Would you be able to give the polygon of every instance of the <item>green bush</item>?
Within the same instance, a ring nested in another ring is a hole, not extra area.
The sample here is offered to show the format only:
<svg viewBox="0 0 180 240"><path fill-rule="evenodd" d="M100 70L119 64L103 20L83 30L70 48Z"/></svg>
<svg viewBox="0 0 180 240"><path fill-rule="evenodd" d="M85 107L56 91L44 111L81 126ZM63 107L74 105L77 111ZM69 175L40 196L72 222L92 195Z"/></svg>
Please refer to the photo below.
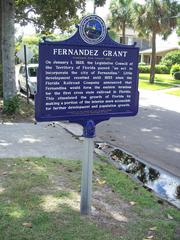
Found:
<svg viewBox="0 0 180 240"><path fill-rule="evenodd" d="M138 66L139 70L139 73L150 73L150 65L140 65Z"/></svg>
<svg viewBox="0 0 180 240"><path fill-rule="evenodd" d="M173 75L175 80L180 80L180 71L176 72L175 71L174 75Z"/></svg>
<svg viewBox="0 0 180 240"><path fill-rule="evenodd" d="M17 95L13 97L8 99L9 100L5 100L3 106L3 112L7 114L13 114L17 112L19 110L20 106L20 100L18 95Z"/></svg>
<svg viewBox="0 0 180 240"><path fill-rule="evenodd" d="M164 65L156 65L155 68L155 73L160 74L169 74L170 70L170 68ZM139 65L139 73L150 73L150 65Z"/></svg>
<svg viewBox="0 0 180 240"><path fill-rule="evenodd" d="M166 54L161 60L160 64L165 65L170 67L175 64L180 64L180 50L175 50L177 51L172 51Z"/></svg>
<svg viewBox="0 0 180 240"><path fill-rule="evenodd" d="M169 74L170 70L170 68L168 66L164 65L156 65L155 68L155 73L160 74Z"/></svg>
<svg viewBox="0 0 180 240"><path fill-rule="evenodd" d="M170 74L173 75L175 74L173 73L180 71L180 64L175 64L171 67Z"/></svg>

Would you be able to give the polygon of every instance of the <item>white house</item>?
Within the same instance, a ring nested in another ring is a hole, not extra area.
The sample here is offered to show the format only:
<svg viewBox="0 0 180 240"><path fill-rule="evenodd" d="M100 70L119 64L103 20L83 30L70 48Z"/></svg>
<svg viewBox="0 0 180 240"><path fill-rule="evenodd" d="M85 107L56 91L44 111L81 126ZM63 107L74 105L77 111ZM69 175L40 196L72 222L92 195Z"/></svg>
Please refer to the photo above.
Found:
<svg viewBox="0 0 180 240"><path fill-rule="evenodd" d="M180 46L176 45L178 46L167 46L157 47L156 50L156 64L159 64L160 60L161 62L162 57L164 57L168 52L176 50L180 50ZM151 63L152 51L152 49L151 48L141 51L140 52L140 62L145 62L143 63L149 64Z"/></svg>

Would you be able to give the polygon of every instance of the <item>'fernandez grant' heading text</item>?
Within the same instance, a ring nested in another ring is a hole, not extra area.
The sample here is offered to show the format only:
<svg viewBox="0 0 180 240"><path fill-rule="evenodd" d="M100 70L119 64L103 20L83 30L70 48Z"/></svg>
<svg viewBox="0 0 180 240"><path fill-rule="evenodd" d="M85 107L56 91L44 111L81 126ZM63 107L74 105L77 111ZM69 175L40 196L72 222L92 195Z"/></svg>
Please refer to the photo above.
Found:
<svg viewBox="0 0 180 240"><path fill-rule="evenodd" d="M94 49L72 49L58 48L54 48L53 51L53 55L65 55L82 56L99 56L99 54L100 50ZM127 55L127 51L115 50L102 50L102 54L103 56L112 57L126 57Z"/></svg>

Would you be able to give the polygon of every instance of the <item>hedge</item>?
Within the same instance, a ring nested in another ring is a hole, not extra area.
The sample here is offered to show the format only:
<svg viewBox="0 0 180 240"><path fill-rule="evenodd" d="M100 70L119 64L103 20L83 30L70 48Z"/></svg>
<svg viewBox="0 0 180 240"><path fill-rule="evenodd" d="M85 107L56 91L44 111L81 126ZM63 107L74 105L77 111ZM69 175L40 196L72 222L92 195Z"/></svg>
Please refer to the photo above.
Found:
<svg viewBox="0 0 180 240"><path fill-rule="evenodd" d="M164 65L155 65L155 73L160 74L169 74L170 70L170 68ZM139 73L150 73L150 65L139 65Z"/></svg>

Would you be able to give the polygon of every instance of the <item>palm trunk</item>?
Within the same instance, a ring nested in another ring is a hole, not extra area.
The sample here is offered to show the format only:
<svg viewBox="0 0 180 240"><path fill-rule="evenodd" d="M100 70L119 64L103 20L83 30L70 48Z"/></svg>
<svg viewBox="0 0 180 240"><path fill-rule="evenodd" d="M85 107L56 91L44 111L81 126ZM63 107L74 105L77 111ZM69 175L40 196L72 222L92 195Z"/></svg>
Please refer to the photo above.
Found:
<svg viewBox="0 0 180 240"><path fill-rule="evenodd" d="M94 5L93 14L96 14L96 5Z"/></svg>
<svg viewBox="0 0 180 240"><path fill-rule="evenodd" d="M150 75L150 79L149 81L152 85L154 82L155 75L155 71L156 55L156 32L153 31L152 36L152 53L151 64Z"/></svg>
<svg viewBox="0 0 180 240"><path fill-rule="evenodd" d="M93 13L94 14L96 14L96 6L97 8L96 4L96 0L94 0Z"/></svg>
<svg viewBox="0 0 180 240"><path fill-rule="evenodd" d="M123 21L122 28L122 43L125 44L125 23Z"/></svg>
<svg viewBox="0 0 180 240"><path fill-rule="evenodd" d="M2 57L3 77L3 96L4 100L10 99L12 97L16 95L15 74L15 52L14 31L14 16L15 12L14 5L14 0L2 0Z"/></svg>

